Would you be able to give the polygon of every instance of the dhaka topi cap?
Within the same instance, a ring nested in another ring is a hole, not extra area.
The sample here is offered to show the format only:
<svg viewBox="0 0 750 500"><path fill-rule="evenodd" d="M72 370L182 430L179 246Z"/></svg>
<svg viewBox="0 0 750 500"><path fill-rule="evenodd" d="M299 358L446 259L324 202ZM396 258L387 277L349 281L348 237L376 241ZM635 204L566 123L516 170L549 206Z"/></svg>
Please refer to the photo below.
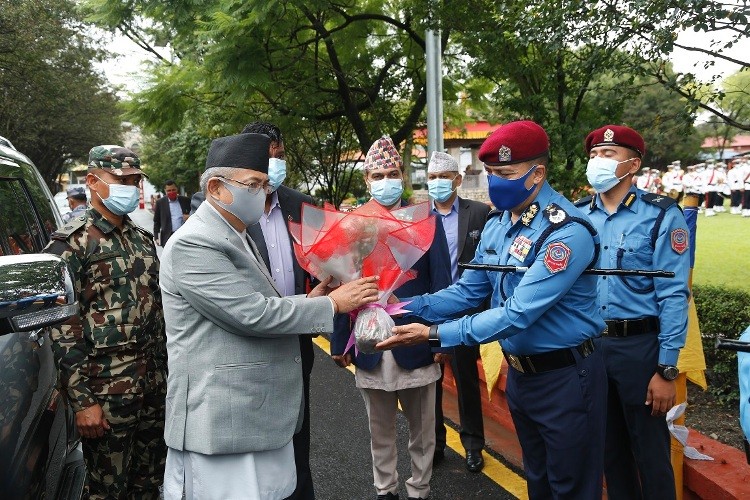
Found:
<svg viewBox="0 0 750 500"><path fill-rule="evenodd" d="M88 165L89 169L104 169L108 170L113 174L118 176L135 175L133 174L146 175L140 170L141 162L137 155L131 150L122 146L114 145L100 145L92 148L89 153L89 158Z"/></svg>
<svg viewBox="0 0 750 500"><path fill-rule="evenodd" d="M488 136L480 147L478 157L485 165L494 166L507 165L525 162L544 156L549 153L549 139L545 130L535 122L527 120L510 122L501 126Z"/></svg>
<svg viewBox="0 0 750 500"><path fill-rule="evenodd" d="M87 198L84 186L73 186L66 189L67 198L71 198L86 201Z"/></svg>
<svg viewBox="0 0 750 500"><path fill-rule="evenodd" d="M403 164L402 159L389 135L384 135L371 145L366 155L364 162L364 169L368 170L384 168L382 169L396 168L401 169Z"/></svg>
<svg viewBox="0 0 750 500"><path fill-rule="evenodd" d="M629 127L617 125L606 125L591 132L587 137L585 141L586 153L590 152L594 147L605 146L605 145L625 147L634 151L641 157L645 154L645 144L644 140L640 134Z"/></svg>
<svg viewBox="0 0 750 500"><path fill-rule="evenodd" d="M263 173L268 173L270 138L264 134L249 133L216 138L211 142L206 161L206 168L223 167L240 168L253 170Z"/></svg>
<svg viewBox="0 0 750 500"><path fill-rule="evenodd" d="M459 168L457 161L449 154L438 151L433 151L433 152L428 163L427 172L430 173L453 172L457 172Z"/></svg>

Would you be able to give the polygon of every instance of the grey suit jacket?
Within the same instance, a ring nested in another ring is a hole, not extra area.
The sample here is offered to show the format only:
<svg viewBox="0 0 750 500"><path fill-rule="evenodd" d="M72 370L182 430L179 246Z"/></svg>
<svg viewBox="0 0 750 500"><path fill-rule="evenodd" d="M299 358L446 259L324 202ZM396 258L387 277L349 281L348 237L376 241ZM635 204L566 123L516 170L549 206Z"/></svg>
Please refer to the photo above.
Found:
<svg viewBox="0 0 750 500"><path fill-rule="evenodd" d="M203 203L196 212L168 242L162 257L160 277L167 334L168 370L165 435L166 444L171 448L207 454L244 453L281 448L289 442L301 420L303 407L301 363L297 335L333 332L333 309L327 297L309 299L303 296L280 297L262 261L248 254L241 240L220 215L207 203Z"/></svg>

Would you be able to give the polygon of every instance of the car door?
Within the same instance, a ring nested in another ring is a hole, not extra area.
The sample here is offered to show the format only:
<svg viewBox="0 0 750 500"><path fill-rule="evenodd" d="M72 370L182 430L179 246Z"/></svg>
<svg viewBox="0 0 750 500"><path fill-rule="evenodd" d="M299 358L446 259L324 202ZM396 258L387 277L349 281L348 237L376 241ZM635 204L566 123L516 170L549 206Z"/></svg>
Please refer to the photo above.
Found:
<svg viewBox="0 0 750 500"><path fill-rule="evenodd" d="M13 330L9 321L0 319L0 491L5 498L38 498L47 488L47 470L50 455L61 430L52 431L57 413L56 373L46 330L19 332ZM32 194L27 182L21 178L0 176L0 256L8 260L21 255L41 252L49 238L49 231L42 222L33 202ZM13 287L13 283L3 283L4 288ZM20 281L17 286L24 287Z"/></svg>

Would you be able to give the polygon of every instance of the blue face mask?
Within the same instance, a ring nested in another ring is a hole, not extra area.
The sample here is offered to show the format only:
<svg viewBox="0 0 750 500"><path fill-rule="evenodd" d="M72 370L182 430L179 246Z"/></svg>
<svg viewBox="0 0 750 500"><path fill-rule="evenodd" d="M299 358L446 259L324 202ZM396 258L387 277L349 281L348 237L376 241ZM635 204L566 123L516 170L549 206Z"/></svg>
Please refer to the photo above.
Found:
<svg viewBox="0 0 750 500"><path fill-rule="evenodd" d="M105 199L100 196L98 192L95 191L107 209L115 215L122 216L132 212L137 208L139 201L140 195L138 186L133 186L109 183L97 176L95 177L109 186L109 196Z"/></svg>
<svg viewBox="0 0 750 500"><path fill-rule="evenodd" d="M403 192L403 183L401 179L384 179L371 182L370 187L371 196L379 203L384 206L389 207L395 204L400 199Z"/></svg>
<svg viewBox="0 0 750 500"><path fill-rule="evenodd" d="M278 187L282 184L286 177L286 160L275 158L269 158L268 175L268 182L272 189L272 192L278 189Z"/></svg>
<svg viewBox="0 0 750 500"><path fill-rule="evenodd" d="M624 162L617 162L616 160L597 156L589 159L586 172L587 179L591 186L599 193L603 193L608 191L615 187L618 183L628 175L627 171L622 177L616 177L616 170L619 164Z"/></svg>
<svg viewBox="0 0 750 500"><path fill-rule="evenodd" d="M491 201L498 210L510 210L522 204L531 194L535 188L536 184L527 190L524 184L526 180L536 169L537 165L533 165L528 172L518 179L506 179L493 175L488 175L489 189L489 196Z"/></svg>
<svg viewBox="0 0 750 500"><path fill-rule="evenodd" d="M442 179L438 178L438 179L429 180L427 184L429 196L440 203L447 201L455 191L453 188L453 180L447 179Z"/></svg>

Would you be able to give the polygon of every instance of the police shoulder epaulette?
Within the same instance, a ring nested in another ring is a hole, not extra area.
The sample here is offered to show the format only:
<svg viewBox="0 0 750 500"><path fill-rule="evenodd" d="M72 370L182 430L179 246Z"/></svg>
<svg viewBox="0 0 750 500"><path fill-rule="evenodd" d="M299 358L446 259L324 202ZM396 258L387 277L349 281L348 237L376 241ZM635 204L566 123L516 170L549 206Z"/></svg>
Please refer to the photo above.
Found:
<svg viewBox="0 0 750 500"><path fill-rule="evenodd" d="M666 210L673 206L677 204L676 200L668 196L653 194L655 193L645 193L641 195L641 199L646 202L656 206L662 209L662 210Z"/></svg>
<svg viewBox="0 0 750 500"><path fill-rule="evenodd" d="M560 207L557 204L551 203L543 210L543 216L554 226L560 226L566 224L570 220L570 216Z"/></svg>
<svg viewBox="0 0 750 500"><path fill-rule="evenodd" d="M504 211L496 209L492 209L487 215L487 220L489 220L494 217L500 217L503 215Z"/></svg>
<svg viewBox="0 0 750 500"><path fill-rule="evenodd" d="M88 217L85 215L81 215L83 216L73 218L66 223L62 226L52 233L51 238L57 240L66 240L74 233L86 225L87 219Z"/></svg>
<svg viewBox="0 0 750 500"><path fill-rule="evenodd" d="M593 196L587 196L585 197L577 200L572 203L577 207L582 207L587 205L592 202Z"/></svg>

